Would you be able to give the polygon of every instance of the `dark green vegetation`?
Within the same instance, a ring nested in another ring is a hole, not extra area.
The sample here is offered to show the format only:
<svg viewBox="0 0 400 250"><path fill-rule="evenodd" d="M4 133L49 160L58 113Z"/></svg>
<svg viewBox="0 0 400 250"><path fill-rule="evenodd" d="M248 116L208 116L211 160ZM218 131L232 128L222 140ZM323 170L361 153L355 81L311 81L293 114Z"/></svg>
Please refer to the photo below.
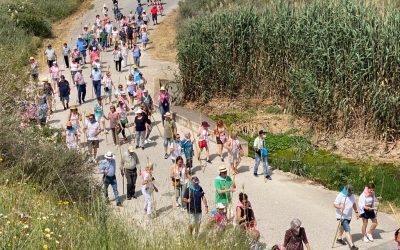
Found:
<svg viewBox="0 0 400 250"><path fill-rule="evenodd" d="M234 97L240 94L272 98L297 115L305 117L329 131L346 131L350 129L358 128L381 139L392 140L400 137L400 98L399 94L400 68L400 9L387 4L385 8L363 0L349 0L327 1L317 0L301 1L247 1L247 5L240 1L232 1L202 0L195 3L193 8L183 3L180 17L192 17L183 21L178 31L178 60L181 77L181 89L186 100L206 102L214 97Z"/></svg>
<svg viewBox="0 0 400 250"><path fill-rule="evenodd" d="M319 183L330 189L336 190L340 190L345 184L350 183L355 187L356 193L361 193L368 182L375 182L378 194L380 193L383 177L385 177L384 186L383 200L393 202L400 206L400 196L398 195L400 191L400 168L390 164L378 164L365 161L361 161L349 160L326 151L318 149L312 145L308 136L298 136L295 129L287 132L278 134L267 133L266 144L269 151L269 157L268 162L273 168L292 173L310 179ZM250 111L246 113L226 113L221 116L211 116L215 120L222 120L229 126L234 121L237 123L248 122L251 115L256 111ZM254 158L254 152L252 148L256 135L251 135L239 134L240 137L249 143L249 156Z"/></svg>

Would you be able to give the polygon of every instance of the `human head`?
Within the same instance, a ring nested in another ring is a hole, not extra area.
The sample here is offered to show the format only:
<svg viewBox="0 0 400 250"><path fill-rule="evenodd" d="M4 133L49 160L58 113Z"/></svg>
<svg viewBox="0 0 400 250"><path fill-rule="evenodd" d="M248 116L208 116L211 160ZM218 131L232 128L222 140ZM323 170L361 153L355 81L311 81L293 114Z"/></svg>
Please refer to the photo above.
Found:
<svg viewBox="0 0 400 250"><path fill-rule="evenodd" d="M93 68L96 72L98 69L97 65L95 64L94 63Z"/></svg>
<svg viewBox="0 0 400 250"><path fill-rule="evenodd" d="M49 49L53 47L52 46L51 44L47 44L49 45L47 46Z"/></svg>
<svg viewBox="0 0 400 250"><path fill-rule="evenodd" d="M111 72L109 71L105 74L109 77L111 76Z"/></svg>
<svg viewBox="0 0 400 250"><path fill-rule="evenodd" d="M34 57L30 57L30 59L29 59L31 63L35 61Z"/></svg>
<svg viewBox="0 0 400 250"><path fill-rule="evenodd" d="M201 125L204 129L208 129L209 125L210 124L206 121L203 121L201 124Z"/></svg>
<svg viewBox="0 0 400 250"><path fill-rule="evenodd" d="M232 132L231 135L232 140L233 139L237 139L237 133L236 132Z"/></svg>
<svg viewBox="0 0 400 250"><path fill-rule="evenodd" d="M291 222L290 225L292 230L295 230L297 233L300 229L300 227L302 223L301 222L298 218L294 218Z"/></svg>
<svg viewBox="0 0 400 250"><path fill-rule="evenodd" d="M178 132L175 136L175 140L180 140L180 134Z"/></svg>
<svg viewBox="0 0 400 250"><path fill-rule="evenodd" d="M133 81L134 80L134 76L130 74L128 77L128 79L129 81Z"/></svg>
<svg viewBox="0 0 400 250"><path fill-rule="evenodd" d="M217 121L217 125L216 123L217 127L221 127L219 128L224 127L224 124L222 120Z"/></svg>
<svg viewBox="0 0 400 250"><path fill-rule="evenodd" d="M61 74L60 79L64 81L65 80L65 76L63 74L62 76Z"/></svg>
<svg viewBox="0 0 400 250"><path fill-rule="evenodd" d="M150 163L149 165L145 167L145 171L148 172L152 172L154 168L153 166L154 165Z"/></svg>
<svg viewBox="0 0 400 250"><path fill-rule="evenodd" d="M219 214L224 214L225 206L224 204L220 203L218 203L216 207Z"/></svg>
<svg viewBox="0 0 400 250"><path fill-rule="evenodd" d="M54 61L53 64L53 66L57 66L57 61Z"/></svg>
<svg viewBox="0 0 400 250"><path fill-rule="evenodd" d="M105 159L106 159L111 162L114 158L114 156L112 152L109 151L104 155Z"/></svg>
<svg viewBox="0 0 400 250"><path fill-rule="evenodd" d="M164 86L161 86L160 91L161 93L165 93L166 91L166 90Z"/></svg>
<svg viewBox="0 0 400 250"><path fill-rule="evenodd" d="M373 183L368 183L366 187L368 188L370 192L374 192L375 190L375 184Z"/></svg>
<svg viewBox="0 0 400 250"><path fill-rule="evenodd" d="M116 110L114 105L111 105L110 108L111 111L114 112Z"/></svg>
<svg viewBox="0 0 400 250"><path fill-rule="evenodd" d="M94 123L95 121L95 119L94 114L90 114L89 113L88 118L91 123Z"/></svg>
<svg viewBox="0 0 400 250"><path fill-rule="evenodd" d="M133 146L129 146L128 148L128 152L131 156L134 152L134 147Z"/></svg>
<svg viewBox="0 0 400 250"><path fill-rule="evenodd" d="M247 194L241 192L240 194L239 192L239 201L243 204L247 202L248 201L248 197Z"/></svg>
<svg viewBox="0 0 400 250"><path fill-rule="evenodd" d="M78 112L77 111L77 107L78 106L74 105L70 107L70 111L74 113Z"/></svg>
<svg viewBox="0 0 400 250"><path fill-rule="evenodd" d="M102 98L100 97L98 97L97 100L100 105L102 101Z"/></svg>
<svg viewBox="0 0 400 250"><path fill-rule="evenodd" d="M116 50L120 49L119 48L118 45L115 45L114 48Z"/></svg>
<svg viewBox="0 0 400 250"><path fill-rule="evenodd" d="M185 139L190 140L191 136L191 133L190 132L186 132L184 136L185 136Z"/></svg>
<svg viewBox="0 0 400 250"><path fill-rule="evenodd" d="M136 115L140 117L141 116L143 115L143 111L140 107L135 113Z"/></svg>
<svg viewBox="0 0 400 250"><path fill-rule="evenodd" d="M218 172L219 170L219 175L224 178L227 176L227 171L226 167L222 166L220 166Z"/></svg>
<svg viewBox="0 0 400 250"><path fill-rule="evenodd" d="M170 112L166 112L165 115L164 115L166 120L169 121L171 118L171 113Z"/></svg>
<svg viewBox="0 0 400 250"><path fill-rule="evenodd" d="M63 47L67 47L67 43L62 44L65 46Z"/></svg>
<svg viewBox="0 0 400 250"><path fill-rule="evenodd" d="M179 155L176 159L176 164L179 166L183 166L183 158L180 156Z"/></svg>
<svg viewBox="0 0 400 250"><path fill-rule="evenodd" d="M148 94L148 90L146 89L145 88L143 92L144 96L147 96Z"/></svg>
<svg viewBox="0 0 400 250"><path fill-rule="evenodd" d="M123 86L122 84L119 84L118 87L119 90L122 90Z"/></svg>
<svg viewBox="0 0 400 250"><path fill-rule="evenodd" d="M118 107L122 107L124 103L121 101L118 102Z"/></svg>
<svg viewBox="0 0 400 250"><path fill-rule="evenodd" d="M260 130L258 134L259 134L259 137L264 139L266 135L266 132L264 130Z"/></svg>
<svg viewBox="0 0 400 250"><path fill-rule="evenodd" d="M192 176L191 181L191 182L193 186L193 187L197 187L199 185L199 181L200 182L198 177L196 176Z"/></svg>

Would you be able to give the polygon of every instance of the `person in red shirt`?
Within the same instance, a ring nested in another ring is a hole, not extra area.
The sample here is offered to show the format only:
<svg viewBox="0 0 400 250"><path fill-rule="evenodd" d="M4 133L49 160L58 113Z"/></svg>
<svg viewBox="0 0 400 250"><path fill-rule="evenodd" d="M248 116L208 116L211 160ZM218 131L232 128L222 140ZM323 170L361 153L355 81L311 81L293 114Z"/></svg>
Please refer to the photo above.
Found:
<svg viewBox="0 0 400 250"><path fill-rule="evenodd" d="M96 49L98 48L94 47L93 48L93 49L90 54L91 64L93 64L97 58L98 59L100 56L100 51Z"/></svg>
<svg viewBox="0 0 400 250"><path fill-rule="evenodd" d="M158 11L156 6L154 5L151 10L152 19L153 23L153 25L157 25L158 24L157 21L157 13Z"/></svg>

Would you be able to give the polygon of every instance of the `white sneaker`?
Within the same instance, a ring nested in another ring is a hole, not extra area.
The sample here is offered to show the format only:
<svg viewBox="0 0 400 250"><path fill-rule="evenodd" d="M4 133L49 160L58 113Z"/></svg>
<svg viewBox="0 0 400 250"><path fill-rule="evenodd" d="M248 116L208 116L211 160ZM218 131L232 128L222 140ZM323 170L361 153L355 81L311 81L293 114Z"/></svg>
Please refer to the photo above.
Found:
<svg viewBox="0 0 400 250"><path fill-rule="evenodd" d="M154 142L150 139L147 139L148 144L149 143Z"/></svg>
<svg viewBox="0 0 400 250"><path fill-rule="evenodd" d="M368 234L367 232L367 237L369 240L369 241L373 242L374 240L372 234Z"/></svg>
<svg viewBox="0 0 400 250"><path fill-rule="evenodd" d="M364 236L363 239L364 242L369 243L370 242L367 236Z"/></svg>
<svg viewBox="0 0 400 250"><path fill-rule="evenodd" d="M145 140L144 143L147 144L149 143L148 140Z"/></svg>

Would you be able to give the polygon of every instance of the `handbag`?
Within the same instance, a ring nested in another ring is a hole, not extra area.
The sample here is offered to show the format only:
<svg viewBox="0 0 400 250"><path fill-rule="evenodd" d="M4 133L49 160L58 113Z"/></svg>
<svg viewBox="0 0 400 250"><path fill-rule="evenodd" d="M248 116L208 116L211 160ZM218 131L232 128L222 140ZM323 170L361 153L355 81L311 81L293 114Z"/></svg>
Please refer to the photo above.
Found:
<svg viewBox="0 0 400 250"><path fill-rule="evenodd" d="M108 87L104 87L104 91L107 92L109 91L109 88Z"/></svg>
<svg viewBox="0 0 400 250"><path fill-rule="evenodd" d="M268 155L268 149L266 148L262 148L261 153L262 157L267 157Z"/></svg>

